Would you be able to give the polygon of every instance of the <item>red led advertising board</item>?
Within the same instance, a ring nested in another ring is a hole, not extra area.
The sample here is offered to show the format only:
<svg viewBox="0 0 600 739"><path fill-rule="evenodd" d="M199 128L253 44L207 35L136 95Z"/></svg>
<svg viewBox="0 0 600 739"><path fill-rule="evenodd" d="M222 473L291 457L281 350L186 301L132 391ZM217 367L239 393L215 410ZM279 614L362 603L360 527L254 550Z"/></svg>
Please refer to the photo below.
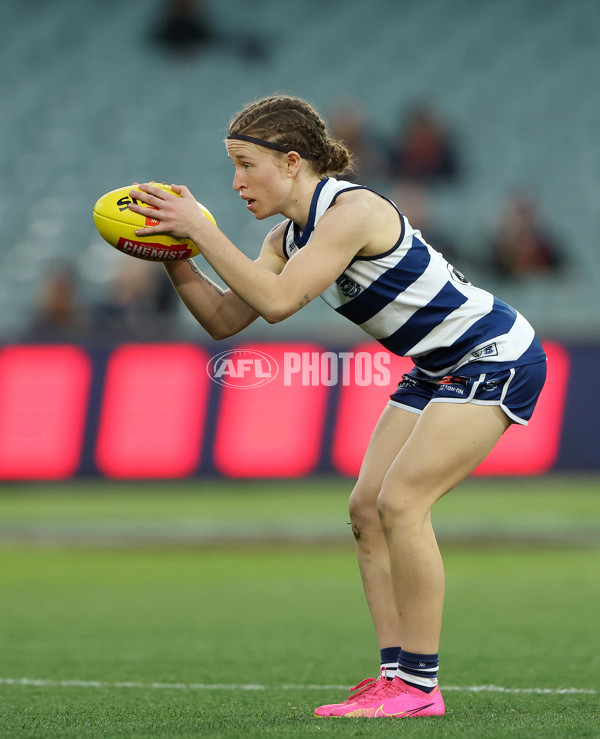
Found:
<svg viewBox="0 0 600 739"><path fill-rule="evenodd" d="M356 476L373 428L401 376L412 368L410 360L391 355L372 342L333 351L312 342L242 343L214 353L193 343L122 344L111 351L105 364L96 364L95 355L78 346L6 346L0 350L0 480L53 480L74 478L82 468L82 448L92 449L86 472L114 479L178 479L206 474L237 478L296 478L320 472ZM555 468L565 431L563 421L570 376L570 356L565 346L547 341L548 379L529 426L512 426L474 475L531 475L547 472ZM90 406L99 408L97 418L88 419ZM92 373L103 375L92 386Z"/></svg>

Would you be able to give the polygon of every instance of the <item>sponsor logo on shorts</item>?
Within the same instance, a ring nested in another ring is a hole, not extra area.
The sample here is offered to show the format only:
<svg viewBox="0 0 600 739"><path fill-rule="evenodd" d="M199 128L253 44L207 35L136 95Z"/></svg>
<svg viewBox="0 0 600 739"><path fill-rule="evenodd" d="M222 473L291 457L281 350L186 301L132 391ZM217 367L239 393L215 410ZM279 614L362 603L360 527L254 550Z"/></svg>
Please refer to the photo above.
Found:
<svg viewBox="0 0 600 739"><path fill-rule="evenodd" d="M410 388L419 387L420 385L419 381L407 374L403 374L402 379L397 385L397 389L406 388Z"/></svg>
<svg viewBox="0 0 600 739"><path fill-rule="evenodd" d="M482 384L480 388L483 391L492 391L496 389L504 380L498 379L491 379Z"/></svg>
<svg viewBox="0 0 600 739"><path fill-rule="evenodd" d="M446 376L437 382L438 385L460 385L466 387L470 379L465 377L460 376Z"/></svg>
<svg viewBox="0 0 600 739"><path fill-rule="evenodd" d="M461 387L457 387L453 385L445 385L443 389L444 392L455 393L453 394L462 395L460 396L465 395L465 389Z"/></svg>
<svg viewBox="0 0 600 739"><path fill-rule="evenodd" d="M458 376L446 376L439 380L437 384L443 391L453 393L459 395L465 395L467 386L469 382L469 378Z"/></svg>

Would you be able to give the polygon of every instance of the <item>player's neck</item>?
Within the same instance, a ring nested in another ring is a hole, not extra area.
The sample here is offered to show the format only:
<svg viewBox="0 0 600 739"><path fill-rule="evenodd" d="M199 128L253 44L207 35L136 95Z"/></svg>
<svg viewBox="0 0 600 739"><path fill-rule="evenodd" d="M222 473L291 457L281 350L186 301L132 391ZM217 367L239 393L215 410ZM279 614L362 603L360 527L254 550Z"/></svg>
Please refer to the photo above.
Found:
<svg viewBox="0 0 600 739"><path fill-rule="evenodd" d="M308 220L313 196L316 188L322 178L317 175L311 175L297 179L294 186L281 214L295 223L303 230Z"/></svg>

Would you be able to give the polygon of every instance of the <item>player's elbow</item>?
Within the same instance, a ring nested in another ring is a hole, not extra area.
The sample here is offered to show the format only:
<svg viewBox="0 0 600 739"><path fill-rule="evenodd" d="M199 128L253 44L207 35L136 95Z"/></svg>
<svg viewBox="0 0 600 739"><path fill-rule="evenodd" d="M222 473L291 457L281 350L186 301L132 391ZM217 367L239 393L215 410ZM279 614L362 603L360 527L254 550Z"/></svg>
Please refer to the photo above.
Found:
<svg viewBox="0 0 600 739"><path fill-rule="evenodd" d="M220 341L231 337L235 332L231 332L222 330L217 330L213 329L208 332L211 338L215 340Z"/></svg>
<svg viewBox="0 0 600 739"><path fill-rule="evenodd" d="M270 324L275 324L280 322L285 319L286 316L279 312L269 311L263 315L264 319Z"/></svg>
<svg viewBox="0 0 600 739"><path fill-rule="evenodd" d="M264 319L270 324L276 324L290 317L295 311L295 310L285 305L271 305L262 314Z"/></svg>
<svg viewBox="0 0 600 739"><path fill-rule="evenodd" d="M242 330L243 326L228 326L227 324L218 322L220 323L208 324L204 323L203 326L211 338L215 340L220 341L231 337L238 333Z"/></svg>

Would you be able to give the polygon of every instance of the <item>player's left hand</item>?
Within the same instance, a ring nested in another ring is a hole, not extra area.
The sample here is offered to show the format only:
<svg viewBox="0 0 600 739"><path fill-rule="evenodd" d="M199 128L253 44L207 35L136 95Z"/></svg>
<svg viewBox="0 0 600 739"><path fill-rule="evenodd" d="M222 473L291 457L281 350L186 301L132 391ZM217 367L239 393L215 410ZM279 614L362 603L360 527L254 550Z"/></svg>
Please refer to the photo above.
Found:
<svg viewBox="0 0 600 739"><path fill-rule="evenodd" d="M192 238L192 233L196 231L199 223L206 220L195 198L187 187L173 184L171 188L176 195L153 185L146 183L137 185L137 189L132 189L129 194L131 198L141 202L143 204L129 203L129 209L151 219L158 220L158 224L135 230L136 234L142 237L157 234L168 234L176 238Z"/></svg>

